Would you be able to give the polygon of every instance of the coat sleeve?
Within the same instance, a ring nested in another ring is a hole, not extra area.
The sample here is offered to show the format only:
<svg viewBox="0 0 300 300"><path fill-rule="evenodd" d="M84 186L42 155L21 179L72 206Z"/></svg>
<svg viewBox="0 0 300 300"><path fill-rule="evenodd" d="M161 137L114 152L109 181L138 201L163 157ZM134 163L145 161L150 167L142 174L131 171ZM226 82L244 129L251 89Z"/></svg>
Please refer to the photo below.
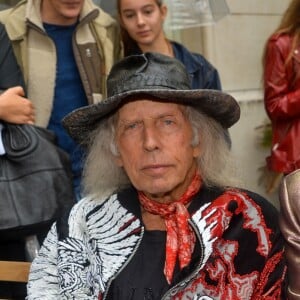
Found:
<svg viewBox="0 0 300 300"><path fill-rule="evenodd" d="M5 27L1 22L0 24L0 90L5 90L8 88L19 85L25 88L25 86L22 74L14 54L12 46L8 36L6 32Z"/></svg>
<svg viewBox="0 0 300 300"><path fill-rule="evenodd" d="M288 267L289 282L288 293L289 300L300 300L300 170L296 171L291 173L284 178L281 185L280 194L280 203L281 207L280 220L280 224L281 230L285 238L286 245L285 248L286 256Z"/></svg>
<svg viewBox="0 0 300 300"><path fill-rule="evenodd" d="M57 235L56 224L54 224L48 234L40 250L38 255L32 263L29 277L29 281L27 287L27 291L28 295L26 299L29 300L38 300L42 299L49 300L55 300L60 299L59 290L59 286L57 260L57 246L58 240Z"/></svg>
<svg viewBox="0 0 300 300"><path fill-rule="evenodd" d="M278 232L274 232L272 242L272 247L270 252L265 261L263 270L260 273L259 279L252 297L251 299L255 300L259 299L270 300L286 300L286 290L285 288L287 279L286 272L286 265L283 247L282 242L282 235L278 229Z"/></svg>
<svg viewBox="0 0 300 300"><path fill-rule="evenodd" d="M205 89L209 89L222 90L221 82L218 70L215 68L209 63L208 74L207 73L208 79L206 83Z"/></svg>
<svg viewBox="0 0 300 300"><path fill-rule="evenodd" d="M266 59L264 67L264 97L266 110L271 120L275 121L278 120L288 120L300 116L300 89L292 89L291 87L292 83L290 81L289 76L285 62L288 51L286 43L289 41L281 42L280 37L277 39L270 39L267 44L266 49Z"/></svg>
<svg viewBox="0 0 300 300"><path fill-rule="evenodd" d="M222 90L221 82L218 70L205 58L201 55L197 53L191 53L193 57L194 60L196 60L200 67L199 68L194 74L193 72L192 84L192 88L195 89L207 89Z"/></svg>

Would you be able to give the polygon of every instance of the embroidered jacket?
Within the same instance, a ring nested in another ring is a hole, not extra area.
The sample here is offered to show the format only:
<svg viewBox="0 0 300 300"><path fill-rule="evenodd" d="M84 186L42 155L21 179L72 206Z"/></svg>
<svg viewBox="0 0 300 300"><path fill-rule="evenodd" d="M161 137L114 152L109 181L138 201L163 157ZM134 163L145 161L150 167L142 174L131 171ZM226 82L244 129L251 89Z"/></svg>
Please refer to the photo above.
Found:
<svg viewBox="0 0 300 300"><path fill-rule="evenodd" d="M179 283L172 287L161 299L167 300L201 299L240 300L255 299L284 299L285 263L283 257L283 241L277 223L277 213L274 207L258 195L245 191L236 190L224 191L208 189L203 187L193 200L200 202L200 208L191 216L190 223L195 231L202 252L198 263L192 272ZM133 188L113 195L104 201L87 196L73 207L68 217L54 224L45 241L38 256L32 264L28 286L28 299L105 299L111 283L118 275L136 252L142 238L144 229L139 218L140 208L136 192Z"/></svg>

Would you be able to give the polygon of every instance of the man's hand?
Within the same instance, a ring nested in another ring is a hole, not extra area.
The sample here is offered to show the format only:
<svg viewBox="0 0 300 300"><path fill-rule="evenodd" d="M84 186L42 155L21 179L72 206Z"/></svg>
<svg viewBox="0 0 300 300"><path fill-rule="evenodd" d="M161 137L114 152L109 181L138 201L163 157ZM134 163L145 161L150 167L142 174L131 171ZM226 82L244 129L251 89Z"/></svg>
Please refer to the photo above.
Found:
<svg viewBox="0 0 300 300"><path fill-rule="evenodd" d="M35 120L34 108L31 101L24 97L24 91L22 87L16 86L17 87L10 88L0 95L0 120L11 123L16 124L34 124Z"/></svg>

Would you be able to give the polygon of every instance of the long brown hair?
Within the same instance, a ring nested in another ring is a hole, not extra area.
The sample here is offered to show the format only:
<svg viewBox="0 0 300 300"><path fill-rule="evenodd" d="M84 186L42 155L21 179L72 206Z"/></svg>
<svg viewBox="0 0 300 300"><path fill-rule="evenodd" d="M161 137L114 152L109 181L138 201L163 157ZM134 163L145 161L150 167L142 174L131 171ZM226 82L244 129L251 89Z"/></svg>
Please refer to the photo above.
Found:
<svg viewBox="0 0 300 300"><path fill-rule="evenodd" d="M292 38L292 43L290 52L285 62L287 65L292 58L293 53L295 49L299 44L300 38L300 0L292 0L289 5L284 14L278 27L273 33L271 37L276 34L288 34L293 37ZM266 46L265 48L263 58L263 63L265 63L266 55Z"/></svg>
<svg viewBox="0 0 300 300"><path fill-rule="evenodd" d="M121 36L123 42L124 48L124 56L128 56L134 54L141 53L141 51L138 45L135 40L132 39L125 28L122 26L121 13L121 1L123 0L117 0L117 9L119 22L120 26ZM163 0L154 0L160 9L163 3Z"/></svg>

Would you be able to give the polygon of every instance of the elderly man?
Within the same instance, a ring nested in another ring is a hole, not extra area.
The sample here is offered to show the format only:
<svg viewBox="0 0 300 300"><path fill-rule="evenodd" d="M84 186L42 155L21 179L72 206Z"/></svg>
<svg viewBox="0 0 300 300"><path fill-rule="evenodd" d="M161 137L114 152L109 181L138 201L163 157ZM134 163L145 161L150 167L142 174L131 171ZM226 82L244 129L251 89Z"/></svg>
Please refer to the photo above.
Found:
<svg viewBox="0 0 300 300"><path fill-rule="evenodd" d="M283 258L283 242L278 227L276 210L264 199L256 194L235 188L228 171L229 151L224 132L239 119L239 106L231 96L219 91L207 90L191 90L188 76L183 65L179 61L159 54L146 53L123 59L113 67L108 79L108 98L100 103L76 110L64 119L64 124L73 138L89 147L85 170L85 197L70 210L67 222L61 221L54 225L32 266L28 288L28 299L112 299L117 300L140 299L282 299L285 274L285 264Z"/></svg>

